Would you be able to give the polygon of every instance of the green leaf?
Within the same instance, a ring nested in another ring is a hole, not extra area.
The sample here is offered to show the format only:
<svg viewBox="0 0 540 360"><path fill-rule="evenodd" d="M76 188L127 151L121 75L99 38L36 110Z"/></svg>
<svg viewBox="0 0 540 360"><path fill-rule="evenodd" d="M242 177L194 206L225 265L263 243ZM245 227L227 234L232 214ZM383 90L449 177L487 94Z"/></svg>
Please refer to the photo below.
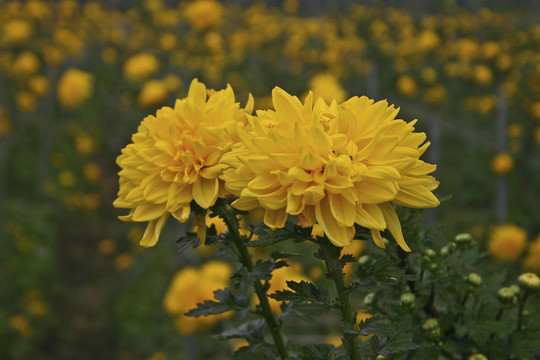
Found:
<svg viewBox="0 0 540 360"><path fill-rule="evenodd" d="M321 343L323 344L306 345L294 347L298 354L298 360L322 360L333 359L334 347L333 345L327 344Z"/></svg>
<svg viewBox="0 0 540 360"><path fill-rule="evenodd" d="M287 286L292 290L279 290L274 293L269 295L272 298L279 301L304 301L322 303L326 303L328 296L328 291L320 285L316 286L310 282L302 281L298 282L292 281L287 281Z"/></svg>
<svg viewBox="0 0 540 360"><path fill-rule="evenodd" d="M214 298L218 301L210 300L206 300L202 303L199 303L196 308L189 311L184 315L188 316L195 317L219 314L232 310L237 310L241 311L249 307L249 300L247 294L240 294L236 295L226 288L224 289L216 290L214 293Z"/></svg>
<svg viewBox="0 0 540 360"><path fill-rule="evenodd" d="M250 344L260 342L264 342L264 337L267 327L265 321L262 319L258 319L247 322L236 328L230 329L223 332L217 335L211 336L214 338L220 340L224 340L236 338L243 338L247 340Z"/></svg>
<svg viewBox="0 0 540 360"><path fill-rule="evenodd" d="M179 253L183 252L183 251L189 247L191 247L195 248L202 244L196 233L192 232L186 232L186 235L183 236L179 238L176 242L178 244L177 248Z"/></svg>

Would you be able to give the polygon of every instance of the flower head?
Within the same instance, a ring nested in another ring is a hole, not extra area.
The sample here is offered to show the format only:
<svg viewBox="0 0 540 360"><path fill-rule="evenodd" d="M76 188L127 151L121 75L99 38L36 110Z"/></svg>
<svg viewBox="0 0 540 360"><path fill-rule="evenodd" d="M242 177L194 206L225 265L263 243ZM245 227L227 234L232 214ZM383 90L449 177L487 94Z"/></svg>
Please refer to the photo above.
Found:
<svg viewBox="0 0 540 360"><path fill-rule="evenodd" d="M523 229L515 225L509 224L495 226L491 232L488 244L488 250L493 257L498 260L504 262L509 262L517 260L521 255L525 249L527 244L527 234Z"/></svg>
<svg viewBox="0 0 540 360"><path fill-rule="evenodd" d="M213 325L220 320L228 317L232 314L230 311L217 315L197 317L189 317L184 314L190 310L196 308L197 304L212 298L215 291L227 287L229 281L233 271L230 265L224 262L212 261L207 263L200 269L189 267L184 268L176 274L165 296L163 304L165 308L171 315L175 317L175 323L179 332L185 335L204 330Z"/></svg>
<svg viewBox="0 0 540 360"><path fill-rule="evenodd" d="M527 256L524 261L524 267L529 270L540 274L540 236L538 236L535 241L531 242L528 248Z"/></svg>
<svg viewBox="0 0 540 360"><path fill-rule="evenodd" d="M58 98L62 106L66 108L76 108L92 96L92 76L90 73L76 69L68 69L62 76L59 81L57 92Z"/></svg>
<svg viewBox="0 0 540 360"><path fill-rule="evenodd" d="M140 53L131 57L125 62L123 70L124 74L128 79L139 80L147 78L152 75L158 70L159 64L158 59L153 55L149 53Z"/></svg>
<svg viewBox="0 0 540 360"><path fill-rule="evenodd" d="M120 187L117 200L113 203L115 207L132 209L128 215L119 218L126 221L149 222L140 245L147 247L155 244L164 225L170 214L180 222L186 222L190 214L190 204L193 199L201 208L207 208L213 205L220 194L225 193L222 181L218 179L225 165L220 162L223 155L229 151L239 126L243 126L245 118L244 112L236 102L232 88L228 87L208 97L206 86L195 79L191 84L187 98L176 101L174 108L164 107L158 110L155 116L147 116L141 123L136 134L132 138L133 142L125 147L116 162L122 169L120 173Z"/></svg>
<svg viewBox="0 0 540 360"><path fill-rule="evenodd" d="M376 245L384 247L380 231L388 228L403 249L410 251L403 237L399 221L391 202L403 206L422 208L438 206L439 202L432 192L439 184L430 174L436 166L428 164L418 159L428 147L425 134L414 132L414 122L409 123L395 118L398 110L382 101L376 103L366 97L354 97L339 105L335 101L328 105L320 98L314 101L312 94L308 95L304 104L281 89L276 87L273 91L274 110L258 111L257 116L249 117L249 126L239 132L241 142L222 159L229 167L222 176L228 190L240 198L232 204L238 209L250 210L260 206L265 209L264 223L272 228L283 227L289 214L297 216L301 225L310 226L318 223L330 241L337 246L350 245L355 232L355 224L369 228Z"/></svg>

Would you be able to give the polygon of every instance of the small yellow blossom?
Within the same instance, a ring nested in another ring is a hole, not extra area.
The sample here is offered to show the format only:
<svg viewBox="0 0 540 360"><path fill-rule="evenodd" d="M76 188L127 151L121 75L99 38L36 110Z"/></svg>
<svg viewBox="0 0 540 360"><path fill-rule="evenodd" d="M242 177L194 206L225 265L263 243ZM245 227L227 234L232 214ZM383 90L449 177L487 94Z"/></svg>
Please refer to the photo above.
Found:
<svg viewBox="0 0 540 360"><path fill-rule="evenodd" d="M524 267L528 270L533 271L540 274L540 234L534 241L529 244L527 253L526 257L524 261Z"/></svg>
<svg viewBox="0 0 540 360"><path fill-rule="evenodd" d="M153 55L149 53L140 53L127 59L125 63L123 68L124 74L128 79L136 80L140 80L145 79L153 75L157 71L159 67L159 63L157 58Z"/></svg>
<svg viewBox="0 0 540 360"><path fill-rule="evenodd" d="M101 169L97 163L91 162L84 165L83 172L84 176L88 181L92 182L96 182L100 179L101 173Z"/></svg>
<svg viewBox="0 0 540 360"><path fill-rule="evenodd" d="M416 83L413 78L407 75L402 75L404 76L399 77L397 83L397 89L399 93L407 97L414 97L417 93L418 89Z"/></svg>
<svg viewBox="0 0 540 360"><path fill-rule="evenodd" d="M20 334L22 337L27 338L31 335L33 331L30 323L27 318L23 315L22 314L18 314L10 317L9 321L11 326L17 330Z"/></svg>
<svg viewBox="0 0 540 360"><path fill-rule="evenodd" d="M117 246L115 240L114 240L110 238L106 238L101 240L98 244L98 252L104 255L110 255L116 251Z"/></svg>
<svg viewBox="0 0 540 360"><path fill-rule="evenodd" d="M37 290L27 291L26 297L28 309L28 312L33 315L40 316L44 315L48 313L48 308L47 304L43 301L41 292Z"/></svg>
<svg viewBox="0 0 540 360"><path fill-rule="evenodd" d="M68 69L62 76L59 81L57 92L58 99L63 107L72 109L78 107L92 96L93 88L93 79L90 73L76 69Z"/></svg>
<svg viewBox="0 0 540 360"><path fill-rule="evenodd" d="M66 187L70 187L74 185L76 180L74 175L71 171L67 170L63 170L65 171L60 172L58 176L58 181L62 186Z"/></svg>
<svg viewBox="0 0 540 360"><path fill-rule="evenodd" d="M187 335L206 330L218 322L231 316L233 312L229 311L221 314L197 317L189 317L184 314L190 310L196 308L197 304L214 298L214 291L227 287L234 270L226 262L212 261L205 264L202 268L198 269L191 267L186 267L181 270L175 275L165 296L163 302L166 311L174 317L176 327L181 334Z"/></svg>
<svg viewBox="0 0 540 360"><path fill-rule="evenodd" d="M493 80L493 74L489 67L488 67L484 65L477 65L474 70L474 78L477 83L481 85L486 85L490 84Z"/></svg>
<svg viewBox="0 0 540 360"><path fill-rule="evenodd" d="M214 0L196 0L188 3L186 6L184 14L194 29L199 30L203 30L212 26L216 25L221 22L224 10L223 6L218 2Z"/></svg>
<svg viewBox="0 0 540 360"><path fill-rule="evenodd" d="M40 97L44 96L48 92L50 87L48 79L44 76L40 75L37 75L30 79L28 84L31 91L36 95Z"/></svg>
<svg viewBox="0 0 540 360"><path fill-rule="evenodd" d="M160 80L149 80L144 84L142 89L140 93L137 98L137 102L141 107L145 107L149 108L157 106L162 104L166 99L168 95L168 86L164 81Z"/></svg>
<svg viewBox="0 0 540 360"><path fill-rule="evenodd" d="M30 112L34 111L37 105L37 100L36 96L32 93L28 91L22 90L23 91L18 91L16 94L16 100L18 108L23 112Z"/></svg>
<svg viewBox="0 0 540 360"><path fill-rule="evenodd" d="M40 70L41 64L39 58L32 52L27 51L20 54L14 61L11 67L10 75L18 77L28 77L34 74Z"/></svg>
<svg viewBox="0 0 540 360"><path fill-rule="evenodd" d="M314 99L321 98L328 104L332 103L333 100L339 103L343 102L346 98L346 93L339 83L337 78L331 74L320 74L313 77L311 81L309 86L313 93Z"/></svg>
<svg viewBox="0 0 540 360"><path fill-rule="evenodd" d="M75 147L78 153L82 155L90 155L95 153L99 148L99 140L84 132L81 132L76 135L74 139L75 143Z"/></svg>
<svg viewBox="0 0 540 360"><path fill-rule="evenodd" d="M113 47L108 46L104 48L101 53L101 56L104 62L108 64L111 64L117 61L118 57L118 51Z"/></svg>
<svg viewBox="0 0 540 360"><path fill-rule="evenodd" d="M8 135L11 131L11 121L9 116L8 115L7 111L0 107L0 135L4 136Z"/></svg>
<svg viewBox="0 0 540 360"><path fill-rule="evenodd" d="M115 267L120 270L124 270L132 266L133 264L133 258L130 254L126 253L124 253L119 255L115 258L114 263Z"/></svg>
<svg viewBox="0 0 540 360"><path fill-rule="evenodd" d="M514 162L513 158L510 154L503 152L505 153L500 153L495 156L492 160L491 167L493 172L498 175L505 175L512 171L514 167Z"/></svg>
<svg viewBox="0 0 540 360"><path fill-rule="evenodd" d="M11 19L3 23L0 33L0 41L7 45L20 44L25 42L32 36L33 32L33 26L29 21L21 19Z"/></svg>
<svg viewBox="0 0 540 360"><path fill-rule="evenodd" d="M487 247L490 254L496 259L503 262L509 262L517 260L521 256L527 245L527 234L523 229L515 225L509 224L495 226L491 232Z"/></svg>
<svg viewBox="0 0 540 360"><path fill-rule="evenodd" d="M511 138L519 138L522 132L522 128L520 124L514 123L508 125L507 130L508 136Z"/></svg>

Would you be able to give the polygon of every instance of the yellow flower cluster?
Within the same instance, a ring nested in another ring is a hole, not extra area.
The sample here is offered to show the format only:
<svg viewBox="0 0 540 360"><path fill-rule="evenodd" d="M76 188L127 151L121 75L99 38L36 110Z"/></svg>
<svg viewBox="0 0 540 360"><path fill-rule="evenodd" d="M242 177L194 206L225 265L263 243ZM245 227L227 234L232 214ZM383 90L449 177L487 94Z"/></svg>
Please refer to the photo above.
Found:
<svg viewBox="0 0 540 360"><path fill-rule="evenodd" d="M527 235L524 229L512 224L506 224L497 226L492 229L488 243L488 250L493 257L498 260L504 262L509 262L517 260L521 256L527 245Z"/></svg>
<svg viewBox="0 0 540 360"><path fill-rule="evenodd" d="M184 314L206 300L212 299L216 290L227 287L233 271L228 263L212 261L205 264L202 268L198 269L191 267L187 267L178 272L173 279L171 284L164 298L164 307L175 319L175 324L179 332L186 335L205 330L214 325L219 321L231 316L231 312L211 316L193 317L189 317Z"/></svg>
<svg viewBox="0 0 540 360"><path fill-rule="evenodd" d="M403 237L399 220L392 204L418 208L435 207L440 203L432 192L439 184L430 174L436 167L418 159L429 146L425 134L413 132L415 121L409 123L395 118L398 110L382 101L376 103L366 97L354 97L340 104L333 100L330 104L310 93L303 104L295 97L276 87L272 94L274 110L258 111L256 116L251 116L252 101L244 111L236 102L231 87L217 92L211 91L208 99L206 87L194 79L186 99L178 100L174 108L165 107L143 120L131 143L122 152L117 161L120 168L120 188L115 206L132 210L122 220L149 223L140 244L144 246L154 246L167 219L171 214L182 223L188 220L192 200L205 210L213 205L217 198L233 195L239 198L231 205L240 210L264 209L264 223L271 228L283 227L289 215L297 216L301 226L310 227L317 223L335 246L350 246L355 232L355 224L369 228L376 245L385 247L379 232L388 229L402 248L410 251Z"/></svg>

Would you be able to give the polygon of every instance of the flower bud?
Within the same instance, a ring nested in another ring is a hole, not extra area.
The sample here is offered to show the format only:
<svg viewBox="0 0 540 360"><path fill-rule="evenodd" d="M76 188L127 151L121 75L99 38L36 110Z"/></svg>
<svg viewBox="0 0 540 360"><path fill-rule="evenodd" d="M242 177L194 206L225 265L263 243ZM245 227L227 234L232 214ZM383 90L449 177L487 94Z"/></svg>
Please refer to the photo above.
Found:
<svg viewBox="0 0 540 360"><path fill-rule="evenodd" d="M488 360L488 359L485 355L478 353L476 354L472 354L474 355L469 356L468 360Z"/></svg>
<svg viewBox="0 0 540 360"><path fill-rule="evenodd" d="M415 304L416 297L415 296L413 293L403 293L400 298L400 302L401 306L408 307L413 307Z"/></svg>
<svg viewBox="0 0 540 360"><path fill-rule="evenodd" d="M440 252L442 256L446 256L453 252L456 248L456 244L453 242L450 243L441 248Z"/></svg>
<svg viewBox="0 0 540 360"><path fill-rule="evenodd" d="M497 297L501 303L506 304L516 304L517 302L517 298L515 290L511 287L502 287L497 293Z"/></svg>
<svg viewBox="0 0 540 360"><path fill-rule="evenodd" d="M435 251L431 249L427 249L426 251L425 249L424 255L429 258L431 259L435 257L436 256L436 252Z"/></svg>
<svg viewBox="0 0 540 360"><path fill-rule="evenodd" d="M373 304L374 298L375 293L368 293L364 298L364 304L367 306L369 306Z"/></svg>
<svg viewBox="0 0 540 360"><path fill-rule="evenodd" d="M357 264L363 267L367 265L368 265L371 260L371 257L367 255L362 255L364 256L359 257L358 261L357 259Z"/></svg>
<svg viewBox="0 0 540 360"><path fill-rule="evenodd" d="M540 279L536 274L532 273L528 272L530 273L525 273L520 275L518 278L518 283L520 287L526 291L535 292L539 290L540 288Z"/></svg>
<svg viewBox="0 0 540 360"><path fill-rule="evenodd" d="M455 236L454 241L459 247L467 248L474 244L474 240L471 234L467 233L462 233Z"/></svg>
<svg viewBox="0 0 540 360"><path fill-rule="evenodd" d="M478 274L474 273L470 273L467 277L466 280L471 286L476 287L480 286L482 283L482 279Z"/></svg>
<svg viewBox="0 0 540 360"><path fill-rule="evenodd" d="M428 318L430 319L425 320L422 326L422 330L427 331L431 331L435 330L439 328L439 324L437 319L433 318Z"/></svg>

